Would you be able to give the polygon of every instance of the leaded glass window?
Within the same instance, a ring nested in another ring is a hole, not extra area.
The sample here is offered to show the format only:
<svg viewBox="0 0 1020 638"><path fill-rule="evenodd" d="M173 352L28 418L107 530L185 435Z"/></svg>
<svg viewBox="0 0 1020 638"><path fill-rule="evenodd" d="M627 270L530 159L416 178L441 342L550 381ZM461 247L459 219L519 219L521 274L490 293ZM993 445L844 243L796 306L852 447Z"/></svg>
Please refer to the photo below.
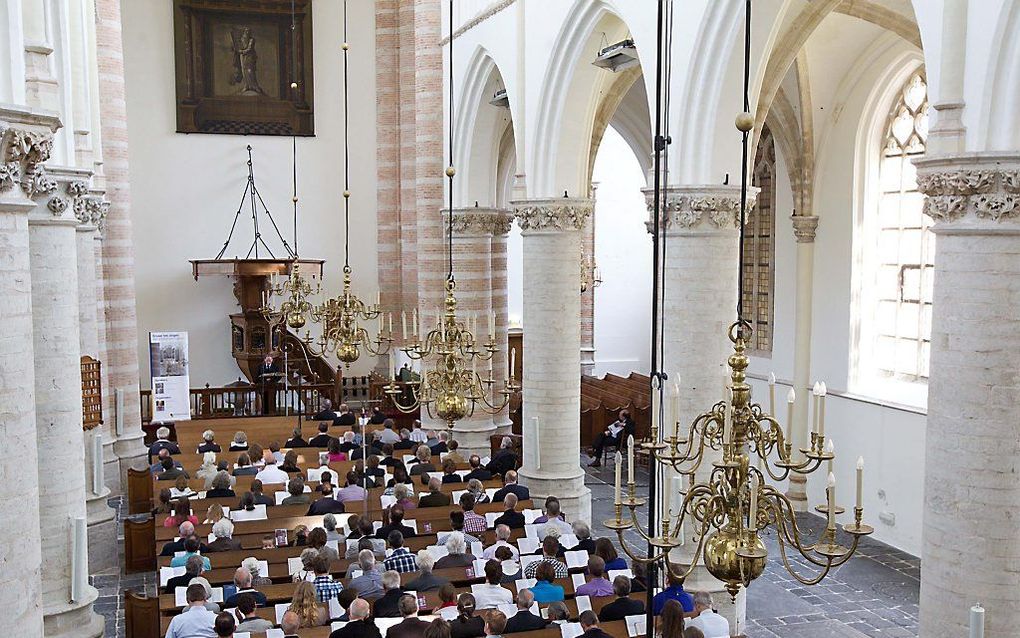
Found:
<svg viewBox="0 0 1020 638"><path fill-rule="evenodd" d="M771 353L773 330L772 326L773 310L775 201L775 171L776 163L774 138L767 126L763 126L753 165L752 183L759 188L756 204L746 219L742 271L744 294L743 302L744 318L751 322L753 331L750 348L761 353Z"/></svg>

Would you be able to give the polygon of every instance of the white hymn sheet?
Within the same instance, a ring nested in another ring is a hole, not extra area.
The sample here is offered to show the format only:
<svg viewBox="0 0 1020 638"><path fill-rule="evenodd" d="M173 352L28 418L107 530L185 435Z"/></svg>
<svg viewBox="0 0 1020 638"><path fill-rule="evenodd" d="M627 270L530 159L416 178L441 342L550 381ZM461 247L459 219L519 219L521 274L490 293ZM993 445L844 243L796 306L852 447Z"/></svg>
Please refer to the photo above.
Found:
<svg viewBox="0 0 1020 638"><path fill-rule="evenodd" d="M566 563L568 568L573 568L586 567L589 557L588 553L582 549L577 551L569 551L565 552Z"/></svg>
<svg viewBox="0 0 1020 638"><path fill-rule="evenodd" d="M560 624L561 638L575 638L582 635L584 633L580 623L565 623L561 625Z"/></svg>
<svg viewBox="0 0 1020 638"><path fill-rule="evenodd" d="M522 591L521 590L530 588L536 585L538 579L532 578L522 578L515 581L515 586L518 592Z"/></svg>
<svg viewBox="0 0 1020 638"><path fill-rule="evenodd" d="M583 573L576 573L571 575L573 585L575 590L586 583L585 576Z"/></svg>
<svg viewBox="0 0 1020 638"><path fill-rule="evenodd" d="M542 515L542 511L539 509L526 509L522 512L526 520L525 521L526 525L530 525L534 523L535 519L536 519Z"/></svg>
<svg viewBox="0 0 1020 638"><path fill-rule="evenodd" d="M576 605L577 603L578 614L588 610L592 610L590 596L586 595L576 596L575 599Z"/></svg>
<svg viewBox="0 0 1020 638"><path fill-rule="evenodd" d="M643 614L639 615L625 616L626 627L627 625L628 636L633 637L646 635L646 616Z"/></svg>
<svg viewBox="0 0 1020 638"><path fill-rule="evenodd" d="M634 578L632 571L628 568L629 569L615 570L610 570L607 574L607 578L611 583L615 578L616 576L623 575L630 579Z"/></svg>

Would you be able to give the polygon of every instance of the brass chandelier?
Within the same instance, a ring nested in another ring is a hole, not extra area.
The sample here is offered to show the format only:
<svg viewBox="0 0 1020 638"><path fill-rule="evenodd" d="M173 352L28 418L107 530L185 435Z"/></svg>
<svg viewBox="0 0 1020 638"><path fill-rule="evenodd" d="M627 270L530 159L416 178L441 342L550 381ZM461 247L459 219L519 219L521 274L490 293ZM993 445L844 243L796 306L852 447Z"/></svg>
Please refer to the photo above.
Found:
<svg viewBox="0 0 1020 638"><path fill-rule="evenodd" d="M306 331L303 341L309 350L319 356L333 354L348 367L359 359L363 350L377 356L386 355L393 342L392 314L382 312L379 301L371 305L361 300L352 290L349 256L349 237L350 187L349 166L348 51L347 4L345 0L343 16L343 45L344 153L344 238L345 260L343 268L343 289L338 296L326 299L316 306L306 299L311 295L318 295L319 289L312 293L310 286L304 284L295 265L291 279L280 286L271 286L270 294L291 295L278 312L273 310L267 298L262 311L268 318L276 314L283 314L291 328L299 329L305 325L306 317L321 325L321 333L318 339L313 341L310 331ZM360 322L379 320L377 333L373 338ZM294 310L286 311L288 302Z"/></svg>
<svg viewBox="0 0 1020 638"><path fill-rule="evenodd" d="M452 255L454 215L453 201L455 168L453 158L454 88L453 63L453 37L450 41L449 88L449 164L445 171L448 182L449 204L449 222L447 226L448 269L443 307L436 310L436 327L421 335L417 312L413 312L411 338L407 340L406 315L402 315L402 329L405 342L400 348L409 358L420 361L433 356L430 367L420 379L407 382L408 392L396 383L395 374L391 365L391 381L384 389L397 409L406 414L423 407L431 418L442 419L451 427L458 420L472 416L477 409L494 415L507 406L512 395L520 389L511 373L503 380L498 399L493 398L496 381L491 364L499 347L496 341L494 313L488 313L488 337L483 341L478 337L477 315L470 315L463 319L458 318ZM453 33L453 0L449 1L450 34ZM484 378L478 371L479 361L489 370Z"/></svg>
<svg viewBox="0 0 1020 638"><path fill-rule="evenodd" d="M752 326L742 316L743 286L739 265L743 263L743 243L748 191L748 136L754 125L748 99L751 9L750 0L745 1L744 82L744 110L735 120L741 133L743 150L738 271L737 319L727 332L734 351L728 358L729 378L725 398L700 415L682 432L674 411L673 435L666 437L660 429L664 375L659 369L663 339L659 326L661 230L662 198L660 163L668 133L662 135L662 104L663 16L665 0L660 0L657 96L653 228L652 426L650 442L638 444L650 457L649 497L637 497L635 489L632 437L628 449L630 463L626 496L621 485L622 456L617 452L614 517L603 525L617 532L622 549L635 561L649 565L652 582L659 567L683 583L700 563L735 596L763 573L768 554L761 535L772 528L784 567L795 579L806 585L818 584L834 568L846 562L855 552L861 537L872 533L874 529L862 522L863 459L857 463L857 493L853 522L841 526L849 540L841 544L835 518L844 509L837 506L832 463L835 456L822 431L813 431L807 446L799 449L800 457L794 459L793 444L777 419L752 400L745 373L749 362L746 349ZM828 461L826 504L815 509L827 515L827 523L818 541L808 543L798 525L791 501L766 480L783 481L793 474L812 474L824 461ZM685 487L679 491L680 501L674 510L671 490L665 485L661 502L655 498L659 469L680 473ZM684 525L692 530L694 549L688 566L674 565L668 554L683 544ZM649 546L644 554L626 544L623 531L634 528ZM798 573L787 555L793 549L816 570L811 574ZM637 509L649 503L648 525L643 529L636 515ZM696 480L696 472L706 464L712 465L705 478ZM656 522L656 510L661 510L661 522ZM630 516L622 514L626 505Z"/></svg>

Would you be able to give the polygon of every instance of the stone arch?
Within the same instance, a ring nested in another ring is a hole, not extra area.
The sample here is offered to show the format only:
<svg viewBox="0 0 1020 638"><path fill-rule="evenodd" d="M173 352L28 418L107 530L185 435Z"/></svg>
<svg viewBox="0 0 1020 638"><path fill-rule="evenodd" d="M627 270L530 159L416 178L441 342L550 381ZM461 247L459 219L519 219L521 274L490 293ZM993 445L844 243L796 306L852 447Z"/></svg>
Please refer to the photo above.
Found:
<svg viewBox="0 0 1020 638"><path fill-rule="evenodd" d="M984 107L980 121L985 130L977 135L983 143L983 148L991 150L1008 150L1020 148L1020 81L1020 5L1013 3L1004 3L995 33L991 50L999 53L991 56L987 77L992 79L984 87Z"/></svg>
<svg viewBox="0 0 1020 638"><path fill-rule="evenodd" d="M652 134L647 97L645 93L641 67L633 67L618 74L612 84L602 97L594 119L588 162L588 179L590 183L598 150L607 127L613 125L627 142L645 173L650 169L651 161L650 157L652 140Z"/></svg>

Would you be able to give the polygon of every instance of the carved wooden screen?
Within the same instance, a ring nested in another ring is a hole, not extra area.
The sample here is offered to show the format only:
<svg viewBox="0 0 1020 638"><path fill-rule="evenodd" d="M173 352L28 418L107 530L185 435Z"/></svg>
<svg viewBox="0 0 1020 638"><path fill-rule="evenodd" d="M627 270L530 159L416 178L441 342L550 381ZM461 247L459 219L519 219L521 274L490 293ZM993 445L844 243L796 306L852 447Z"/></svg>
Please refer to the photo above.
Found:
<svg viewBox="0 0 1020 638"><path fill-rule="evenodd" d="M101 425L103 421L102 408L101 362L88 356L83 356L80 361L82 384L81 390L82 394L83 428L89 430Z"/></svg>

